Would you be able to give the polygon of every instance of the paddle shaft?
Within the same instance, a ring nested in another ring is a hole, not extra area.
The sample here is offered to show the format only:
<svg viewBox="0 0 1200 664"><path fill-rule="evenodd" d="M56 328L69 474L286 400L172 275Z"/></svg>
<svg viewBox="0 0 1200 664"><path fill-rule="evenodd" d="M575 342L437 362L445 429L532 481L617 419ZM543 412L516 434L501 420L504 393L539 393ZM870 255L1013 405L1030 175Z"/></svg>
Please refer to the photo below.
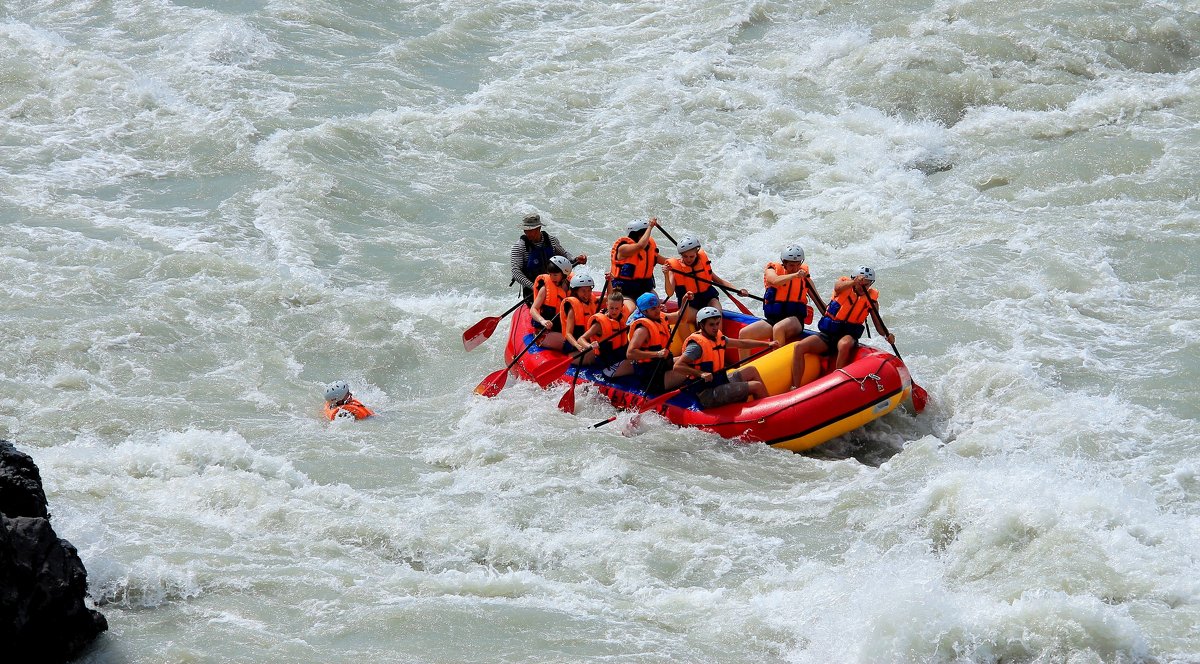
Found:
<svg viewBox="0 0 1200 664"><path fill-rule="evenodd" d="M696 276L691 273L669 268L671 272L689 277L699 282L715 286L725 291L728 296L729 294L730 287ZM762 302L766 302L763 298L752 294L748 294L744 296Z"/></svg>
<svg viewBox="0 0 1200 664"><path fill-rule="evenodd" d="M657 376L658 370L661 369L661 363L656 363L655 368L646 382L642 389L643 393L647 390L654 381ZM680 326L677 320L676 324L672 329L665 348L669 349L673 341ZM605 425L615 420L616 416L594 424L591 428L597 428Z"/></svg>
<svg viewBox="0 0 1200 664"><path fill-rule="evenodd" d="M874 317L874 322L883 329L877 330L884 335L885 341L890 335L887 326L883 321L876 304L869 296L869 290L865 293L857 290L857 286L855 286L856 291L866 297L869 306ZM892 341L887 340L897 358L903 361L903 359L895 345Z"/></svg>

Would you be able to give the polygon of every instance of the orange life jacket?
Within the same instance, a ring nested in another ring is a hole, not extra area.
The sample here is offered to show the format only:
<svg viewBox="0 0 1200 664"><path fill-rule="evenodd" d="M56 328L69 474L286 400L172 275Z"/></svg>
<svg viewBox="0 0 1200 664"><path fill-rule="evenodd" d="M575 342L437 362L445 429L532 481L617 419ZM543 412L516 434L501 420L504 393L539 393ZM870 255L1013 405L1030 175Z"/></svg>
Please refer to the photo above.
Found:
<svg viewBox="0 0 1200 664"><path fill-rule="evenodd" d="M836 289L827 307L826 316L834 321L858 325L863 325L871 311L871 301L878 305L878 291L872 287L868 289L870 299L859 294L854 287L843 289L839 294ZM843 276L838 279L838 285L851 281L850 277Z"/></svg>
<svg viewBox="0 0 1200 664"><path fill-rule="evenodd" d="M804 303L807 298L807 279L801 278L794 278L781 285L773 285L767 281L767 270L774 270L776 276L783 276L788 274L781 263L769 262L764 270L764 283L765 289L764 298L768 303L779 302L785 302ZM808 264L802 264L802 269L808 270Z"/></svg>
<svg viewBox="0 0 1200 664"><path fill-rule="evenodd" d="M590 322L600 326L600 336L596 341L601 342L595 351L598 355L613 351L626 345L628 340L628 332L617 334L620 330L626 330L622 319L615 320L602 313L597 313L592 315Z"/></svg>
<svg viewBox="0 0 1200 664"><path fill-rule="evenodd" d="M629 328L629 336L632 337L634 331L640 327L644 328L649 336L647 341L639 350L653 352L667 348L670 340L670 327L666 320L653 321L643 316L634 321ZM633 361L636 363L651 362L653 358Z"/></svg>
<svg viewBox="0 0 1200 664"><path fill-rule="evenodd" d="M588 324L588 319L596 313L597 303L595 299L588 303L584 303L574 296L568 296L562 300L558 306L559 319L564 333L569 332L572 336L577 337L582 334ZM567 306L571 309L571 320L565 313Z"/></svg>
<svg viewBox="0 0 1200 664"><path fill-rule="evenodd" d="M346 403L334 406L331 401L325 404L324 411L325 416L331 421L335 419L340 411L345 411L353 415L356 420L360 420L375 414L357 399L351 398Z"/></svg>
<svg viewBox="0 0 1200 664"><path fill-rule="evenodd" d="M683 287L687 292L702 293L713 287L715 282L710 261L704 249L699 249L696 260L692 266L687 266L681 258L672 258L667 260L668 266L672 273L672 278L676 288ZM697 277L704 280L698 282Z"/></svg>
<svg viewBox="0 0 1200 664"><path fill-rule="evenodd" d="M688 342L695 342L701 349L702 353L700 358L695 364L696 368L703 372L714 373L721 371L725 365L726 336L718 329L717 338L714 342L701 332L696 332L690 335L685 342L685 347Z"/></svg>
<svg viewBox="0 0 1200 664"><path fill-rule="evenodd" d="M568 295L563 287L551 280L550 274L542 274L537 277L534 282L534 300L542 289L546 289L546 295L543 305L543 311L557 311L561 302Z"/></svg>
<svg viewBox="0 0 1200 664"><path fill-rule="evenodd" d="M612 274L613 278L628 280L653 278L658 250L655 240L650 238L645 248L636 252L624 260L618 259L618 249L625 244L637 244L631 237L625 236L615 241L611 250L610 259Z"/></svg>

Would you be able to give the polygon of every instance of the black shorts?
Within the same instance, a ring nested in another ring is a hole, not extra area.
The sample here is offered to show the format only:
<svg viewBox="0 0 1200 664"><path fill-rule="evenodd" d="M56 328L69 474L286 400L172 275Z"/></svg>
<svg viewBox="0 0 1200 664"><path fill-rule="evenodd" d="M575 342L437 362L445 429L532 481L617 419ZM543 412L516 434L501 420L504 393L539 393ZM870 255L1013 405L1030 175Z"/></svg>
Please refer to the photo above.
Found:
<svg viewBox="0 0 1200 664"><path fill-rule="evenodd" d="M688 302L688 307L697 311L702 308L708 306L710 301L714 298L719 298L719 294L715 287L710 286L707 290L695 294L693 298ZM675 293L677 299L681 299L683 295L687 292L685 288L676 286Z"/></svg>
<svg viewBox="0 0 1200 664"><path fill-rule="evenodd" d="M543 318L550 323L549 332L562 332L561 320L559 316L556 308L543 306L540 311ZM540 329L535 320L533 324L535 331Z"/></svg>
<svg viewBox="0 0 1200 664"><path fill-rule="evenodd" d="M837 346L841 339L848 336L854 338L856 346L865 329L864 325L844 323L831 320L827 317L823 317L818 325L819 335L822 340L827 346L826 355L836 354Z"/></svg>
<svg viewBox="0 0 1200 664"><path fill-rule="evenodd" d="M641 386L647 394L660 394L665 391L664 380L666 375L673 367L673 358L656 358L649 361L634 363L634 373Z"/></svg>
<svg viewBox="0 0 1200 664"><path fill-rule="evenodd" d="M641 295L648 292L654 292L657 287L653 277L645 279L613 279L611 288L620 289L624 298L635 300Z"/></svg>

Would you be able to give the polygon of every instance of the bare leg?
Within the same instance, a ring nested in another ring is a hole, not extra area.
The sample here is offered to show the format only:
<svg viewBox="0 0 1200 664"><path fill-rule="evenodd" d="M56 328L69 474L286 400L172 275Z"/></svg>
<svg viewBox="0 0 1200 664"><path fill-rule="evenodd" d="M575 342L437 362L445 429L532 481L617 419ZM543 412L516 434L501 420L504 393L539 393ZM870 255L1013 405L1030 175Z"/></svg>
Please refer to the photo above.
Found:
<svg viewBox="0 0 1200 664"><path fill-rule="evenodd" d="M565 338L560 332L546 332L537 339L537 343L541 348L552 350L561 351Z"/></svg>
<svg viewBox="0 0 1200 664"><path fill-rule="evenodd" d="M842 369L848 362L853 349L857 346L857 341L854 337L846 335L842 337L838 342L835 369Z"/></svg>
<svg viewBox="0 0 1200 664"><path fill-rule="evenodd" d="M771 339L772 328L768 322L759 320L741 329L738 337L739 339L760 340L765 341ZM741 348L739 351L739 359L744 359L757 350L753 348Z"/></svg>
<svg viewBox="0 0 1200 664"><path fill-rule="evenodd" d="M803 327L799 320L793 316L785 319L774 325L772 329L772 337L781 346L785 345L792 340L799 339L802 335Z"/></svg>
<svg viewBox="0 0 1200 664"><path fill-rule="evenodd" d="M746 381L746 383L750 389L751 393L751 397L755 400L760 400L766 398L768 395L765 385L761 381L756 380L752 381Z"/></svg>
<svg viewBox="0 0 1200 664"><path fill-rule="evenodd" d="M817 354L826 352L828 347L819 335L812 335L796 343L793 347L793 362L792 369L791 390L799 386L804 374L805 359L804 356L809 353Z"/></svg>
<svg viewBox="0 0 1200 664"><path fill-rule="evenodd" d="M626 376L632 374L634 370L632 363L627 360L623 360L618 366L618 368L612 373L611 377L616 378Z"/></svg>

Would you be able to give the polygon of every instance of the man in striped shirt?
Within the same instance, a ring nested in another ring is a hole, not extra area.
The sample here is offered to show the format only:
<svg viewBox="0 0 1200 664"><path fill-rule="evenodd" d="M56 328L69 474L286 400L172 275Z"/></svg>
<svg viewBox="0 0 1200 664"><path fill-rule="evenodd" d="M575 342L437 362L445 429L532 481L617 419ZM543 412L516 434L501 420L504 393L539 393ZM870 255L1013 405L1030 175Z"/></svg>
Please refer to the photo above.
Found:
<svg viewBox="0 0 1200 664"><path fill-rule="evenodd" d="M551 256L557 255L566 257L578 265L587 264L587 257L584 253L572 258L555 237L543 231L540 214L534 213L525 216L522 221L523 235L514 245L510 253L510 260L512 271L512 283L518 283L522 286L524 299L531 300L533 296L533 281L537 276L546 272Z"/></svg>

